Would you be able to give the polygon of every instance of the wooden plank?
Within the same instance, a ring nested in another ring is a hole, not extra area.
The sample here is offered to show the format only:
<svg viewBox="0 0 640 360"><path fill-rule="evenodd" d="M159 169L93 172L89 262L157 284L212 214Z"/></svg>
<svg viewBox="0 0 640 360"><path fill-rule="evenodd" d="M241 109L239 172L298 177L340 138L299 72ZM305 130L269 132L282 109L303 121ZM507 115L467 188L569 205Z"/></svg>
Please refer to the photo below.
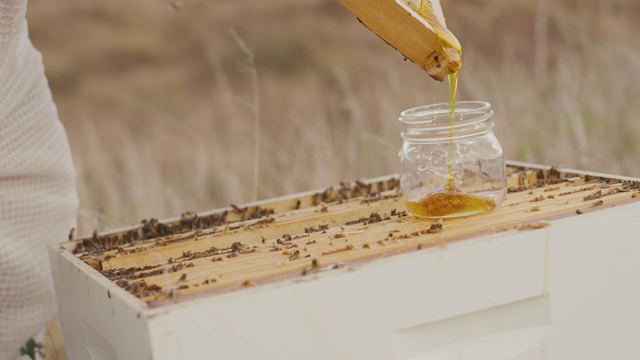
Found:
<svg viewBox="0 0 640 360"><path fill-rule="evenodd" d="M425 19L420 16L406 1L400 0L338 0L357 17L360 22L408 59L430 74L435 79L442 82L447 74L446 69L449 56L443 45L444 41L436 32L435 28ZM447 44L461 53L460 45L452 34L447 34ZM458 66L460 61L458 56L457 60Z"/></svg>

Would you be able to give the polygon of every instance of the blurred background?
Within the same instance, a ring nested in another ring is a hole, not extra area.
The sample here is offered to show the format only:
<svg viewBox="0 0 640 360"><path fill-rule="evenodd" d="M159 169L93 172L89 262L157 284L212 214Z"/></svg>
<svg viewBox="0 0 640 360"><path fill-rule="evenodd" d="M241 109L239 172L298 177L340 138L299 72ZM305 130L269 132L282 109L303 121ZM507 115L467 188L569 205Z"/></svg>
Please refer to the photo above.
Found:
<svg viewBox="0 0 640 360"><path fill-rule="evenodd" d="M82 236L97 230L133 225L144 218L178 216L186 210L200 211L397 172L397 152L401 143L397 118L402 110L420 105L447 101L447 83L437 83L366 29L335 0L148 0L126 1L68 0L29 0L28 18L31 38L42 54L61 120L66 125L77 171L81 204L78 233ZM458 100L487 100L494 106L497 135L509 159L639 177L640 120L640 38L638 34L640 3L636 0L441 0L449 28L456 34L464 49ZM58 321L53 323L48 340L49 359L65 359Z"/></svg>
<svg viewBox="0 0 640 360"><path fill-rule="evenodd" d="M397 172L397 153L401 142L397 117L402 110L423 104L447 101L447 83L436 82L365 28L335 0L161 0L115 1L29 0L28 18L31 38L41 52L61 120L66 125L77 170L81 203L79 235L134 224L145 218L175 217L187 210L200 211ZM495 107L495 131L509 159L639 177L640 123L637 119L640 107L640 39L637 35L640 3L634 0L440 0L449 26L463 45L463 64L459 86L458 100L486 100Z"/></svg>

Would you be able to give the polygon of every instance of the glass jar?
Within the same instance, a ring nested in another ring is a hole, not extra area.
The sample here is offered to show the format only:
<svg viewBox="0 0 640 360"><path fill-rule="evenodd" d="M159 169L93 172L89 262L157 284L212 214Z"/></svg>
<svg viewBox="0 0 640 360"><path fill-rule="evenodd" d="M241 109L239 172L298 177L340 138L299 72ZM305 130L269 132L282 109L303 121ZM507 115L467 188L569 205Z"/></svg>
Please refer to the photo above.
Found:
<svg viewBox="0 0 640 360"><path fill-rule="evenodd" d="M409 109L402 112L399 119L404 125L402 148L399 153L401 165L401 188L409 212L418 217L431 218L446 218L468 216L490 211L503 201L507 190L506 168L501 147L493 132L492 112L490 103L478 101L456 102L454 117L450 117L450 108L448 103L429 105Z"/></svg>

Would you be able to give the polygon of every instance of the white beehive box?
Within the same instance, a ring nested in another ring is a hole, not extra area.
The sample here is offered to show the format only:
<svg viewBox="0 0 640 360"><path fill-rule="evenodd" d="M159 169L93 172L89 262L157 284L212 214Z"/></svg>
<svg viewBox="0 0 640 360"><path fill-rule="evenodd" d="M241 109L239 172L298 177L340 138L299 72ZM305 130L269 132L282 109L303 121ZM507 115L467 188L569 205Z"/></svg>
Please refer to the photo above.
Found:
<svg viewBox="0 0 640 360"><path fill-rule="evenodd" d="M143 229L125 230L93 238L49 246L68 359L513 359L636 359L640 334L640 288L640 195L639 180L511 163L510 183L515 188L500 207L489 214L431 224L403 215L404 206L391 179L379 179L318 193L312 192L264 202L229 211L225 223L134 242L130 234ZM200 215L200 220L221 215L220 211Z"/></svg>

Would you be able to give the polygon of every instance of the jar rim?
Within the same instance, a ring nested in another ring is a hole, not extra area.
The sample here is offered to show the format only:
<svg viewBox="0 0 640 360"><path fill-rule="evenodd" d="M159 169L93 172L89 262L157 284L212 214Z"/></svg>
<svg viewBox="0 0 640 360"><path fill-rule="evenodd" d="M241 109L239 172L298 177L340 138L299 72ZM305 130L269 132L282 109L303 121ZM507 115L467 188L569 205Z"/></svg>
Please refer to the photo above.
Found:
<svg viewBox="0 0 640 360"><path fill-rule="evenodd" d="M431 143L453 140L457 141L471 137L480 136L492 131L494 125L492 120L493 112L489 103L482 101L462 101L456 103L454 121L451 123L449 103L443 103L421 106L403 111L399 119L405 126L405 130L401 132L401 136L406 140L414 142Z"/></svg>
<svg viewBox="0 0 640 360"><path fill-rule="evenodd" d="M403 110L400 115L399 121L407 125L416 125L432 127L446 126L447 128L451 127L448 119L450 108L450 103L439 103L435 104L425 105ZM471 123L483 121L492 117L493 113L490 103L483 101L459 101L455 103L454 115L462 115L463 119L456 122L453 127L464 126ZM447 121L437 121L439 117ZM442 117L446 114L446 118Z"/></svg>

